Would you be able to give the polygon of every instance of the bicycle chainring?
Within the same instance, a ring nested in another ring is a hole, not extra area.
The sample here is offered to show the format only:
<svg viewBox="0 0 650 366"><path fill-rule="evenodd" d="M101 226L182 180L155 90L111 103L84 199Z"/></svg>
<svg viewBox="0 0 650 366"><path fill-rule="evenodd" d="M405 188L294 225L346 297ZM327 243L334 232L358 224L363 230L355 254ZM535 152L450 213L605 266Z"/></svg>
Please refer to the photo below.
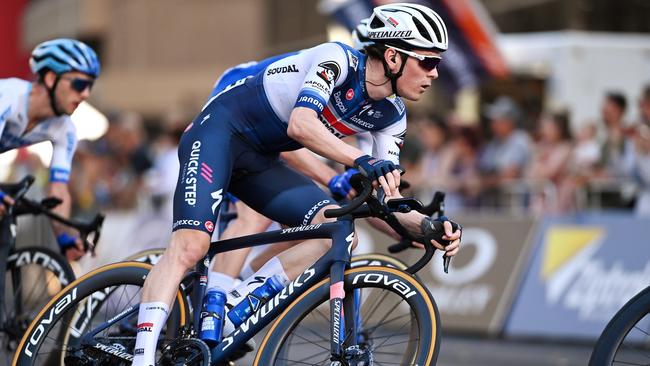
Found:
<svg viewBox="0 0 650 366"><path fill-rule="evenodd" d="M187 339L178 339L171 342L162 350L162 354L158 363L160 366L210 366L211 358L211 352L206 343L199 339L193 338Z"/></svg>

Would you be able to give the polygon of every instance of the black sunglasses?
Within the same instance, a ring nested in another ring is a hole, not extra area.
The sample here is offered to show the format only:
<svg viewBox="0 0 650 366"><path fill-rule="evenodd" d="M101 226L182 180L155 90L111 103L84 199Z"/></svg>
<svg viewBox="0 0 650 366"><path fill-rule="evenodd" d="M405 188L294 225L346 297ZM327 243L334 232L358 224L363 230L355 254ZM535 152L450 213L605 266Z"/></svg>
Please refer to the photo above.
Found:
<svg viewBox="0 0 650 366"><path fill-rule="evenodd" d="M83 92L87 89L92 90L93 85L95 81L94 79L72 78L63 78L70 82L70 85L72 89L79 93Z"/></svg>
<svg viewBox="0 0 650 366"><path fill-rule="evenodd" d="M391 47L402 53L417 59L420 66L421 67L428 72L429 72L436 68L442 60L440 56L432 56L424 55L411 51L404 50L396 47Z"/></svg>
<svg viewBox="0 0 650 366"><path fill-rule="evenodd" d="M420 66L424 69L428 71L431 71L437 67L441 61L441 58L435 57L426 57L422 60L418 60Z"/></svg>

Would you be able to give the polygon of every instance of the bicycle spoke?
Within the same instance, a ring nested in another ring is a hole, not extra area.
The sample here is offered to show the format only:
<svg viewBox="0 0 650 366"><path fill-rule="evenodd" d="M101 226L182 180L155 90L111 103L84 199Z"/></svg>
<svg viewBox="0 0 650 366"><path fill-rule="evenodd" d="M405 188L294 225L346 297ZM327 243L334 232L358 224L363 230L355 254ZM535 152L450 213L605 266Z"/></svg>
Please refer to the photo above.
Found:
<svg viewBox="0 0 650 366"><path fill-rule="evenodd" d="M379 295L384 294L382 301L378 301L373 303L374 309L373 307L369 308L372 310L365 315L368 319L372 317L373 316L375 311L381 306L386 296L386 291L384 290L381 291L383 292ZM365 306L365 303L361 305L361 310L363 310ZM382 296L376 296L376 298L380 298Z"/></svg>
<svg viewBox="0 0 650 366"><path fill-rule="evenodd" d="M408 317L409 317L410 320L411 314L405 314L399 316L383 322L372 327L367 328L363 328L371 332L375 330L377 328L381 326L384 326L393 322L398 321L403 318Z"/></svg>

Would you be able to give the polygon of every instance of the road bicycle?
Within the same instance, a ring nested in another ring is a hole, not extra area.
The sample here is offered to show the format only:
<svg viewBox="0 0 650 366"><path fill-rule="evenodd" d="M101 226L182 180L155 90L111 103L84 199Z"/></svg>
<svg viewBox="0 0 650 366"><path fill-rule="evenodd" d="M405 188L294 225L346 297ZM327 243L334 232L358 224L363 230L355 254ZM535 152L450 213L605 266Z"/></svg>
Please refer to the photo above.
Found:
<svg viewBox="0 0 650 366"><path fill-rule="evenodd" d="M4 281L0 281L0 298L2 302L0 309L0 343L5 361L4 364L8 364L11 356L15 350L20 339L34 317L53 295L75 280L75 274L64 256L50 249L40 246L16 248L16 226L18 217L28 215L43 215L78 230L86 243L90 245L98 239L103 219L103 215L98 215L90 222L86 223L62 218L50 210L62 202L56 198L47 198L39 202L28 199L25 195L34 181L34 177L28 176L17 183L0 185L0 189L14 198L16 204L8 207L5 216L0 221L0 273L5 273ZM88 241L89 236L93 241Z"/></svg>
<svg viewBox="0 0 650 366"><path fill-rule="evenodd" d="M650 285L640 292L627 302L614 316L609 322L601 334L592 353L589 364L591 366L614 365L650 365Z"/></svg>
<svg viewBox="0 0 650 366"><path fill-rule="evenodd" d="M356 178L357 191L362 193L345 207L325 212L326 217L337 217L335 222L296 227L213 242L205 259L182 282L158 345L158 363L162 365L223 365L235 358L247 341L275 320L258 346L253 365L368 365L372 364L431 365L436 363L440 341L440 321L435 302L428 290L409 272L390 267L368 266L349 268L355 219L373 216L384 220L403 236L414 240L399 223L393 213L423 209L422 204L412 197L386 201L372 195L372 186L366 178ZM140 290L151 266L145 263L124 262L109 265L91 272L68 286L48 303L30 325L15 354L13 365L50 365L54 359L65 365L129 365L133 358ZM197 337L201 311L193 311L192 304L201 304L207 281L207 265L213 254L268 243L317 238L332 238L332 248L313 265L291 282L216 346L211 349ZM427 244L422 258L407 269L415 273L431 260L435 249ZM434 220L436 241L442 242L442 223Z"/></svg>

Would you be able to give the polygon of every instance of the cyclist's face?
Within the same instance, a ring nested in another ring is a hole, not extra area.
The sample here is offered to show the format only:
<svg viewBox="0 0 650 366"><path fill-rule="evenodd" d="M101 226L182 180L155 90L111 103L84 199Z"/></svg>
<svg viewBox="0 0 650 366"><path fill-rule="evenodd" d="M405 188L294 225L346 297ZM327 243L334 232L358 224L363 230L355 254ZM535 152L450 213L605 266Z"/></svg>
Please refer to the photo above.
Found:
<svg viewBox="0 0 650 366"><path fill-rule="evenodd" d="M71 114L74 112L81 102L85 101L89 96L94 79L88 75L78 72L69 72L59 75L60 79L55 92L56 94L59 109L65 114Z"/></svg>
<svg viewBox="0 0 650 366"><path fill-rule="evenodd" d="M420 65L419 60L413 57L408 57L403 54L398 55L406 62L402 75L398 80L397 88L400 96L408 100L415 101L419 100L424 92L431 86L432 81L438 78L438 72L437 67L431 70L427 70ZM419 51L416 53L428 56L440 56L440 53L431 51Z"/></svg>

